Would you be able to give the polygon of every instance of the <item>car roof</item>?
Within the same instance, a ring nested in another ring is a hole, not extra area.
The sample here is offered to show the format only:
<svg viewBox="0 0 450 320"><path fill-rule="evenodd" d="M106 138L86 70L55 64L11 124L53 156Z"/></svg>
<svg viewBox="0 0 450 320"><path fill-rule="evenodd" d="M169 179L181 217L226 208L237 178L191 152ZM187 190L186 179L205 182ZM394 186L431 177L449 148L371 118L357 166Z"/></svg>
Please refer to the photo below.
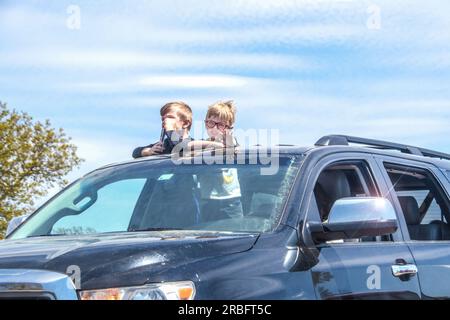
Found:
<svg viewBox="0 0 450 320"><path fill-rule="evenodd" d="M345 146L319 146L308 150L308 153L313 153L322 152L331 154L341 152L352 152L373 154L382 156L391 157L408 160L417 161L425 163L432 164L438 167L446 170L450 170L450 161L448 160L437 158L404 153L398 151L392 150L386 150L369 147Z"/></svg>
<svg viewBox="0 0 450 320"><path fill-rule="evenodd" d="M271 147L257 146L241 149L240 153L250 154L273 155L273 151L281 155L306 155L319 153L328 154L347 152L351 152L375 154L383 156L394 157L402 159L418 161L435 165L446 170L450 170L450 161L441 159L404 153L392 150L385 150L371 147L349 146L331 145L333 146L307 146L283 145L279 145ZM123 161L106 165L99 168L96 170L117 166L142 162L149 162L154 161L159 162L171 159L171 155L156 155ZM205 152L201 155L205 156ZM207 153L206 156L210 156Z"/></svg>
<svg viewBox="0 0 450 320"><path fill-rule="evenodd" d="M256 146L248 148L243 148L237 152L239 153L252 154L259 154L264 156L272 154L276 152L281 155L301 155L305 154L309 150L315 147L303 147L292 145L279 145L274 147ZM167 154L158 155L143 157L135 159L131 159L109 164L103 166L97 169L98 170L110 167L123 165L136 163L141 162L150 162L154 161L157 162L171 159L173 155ZM210 156L209 152L205 152L195 155L198 156L202 155L205 156Z"/></svg>

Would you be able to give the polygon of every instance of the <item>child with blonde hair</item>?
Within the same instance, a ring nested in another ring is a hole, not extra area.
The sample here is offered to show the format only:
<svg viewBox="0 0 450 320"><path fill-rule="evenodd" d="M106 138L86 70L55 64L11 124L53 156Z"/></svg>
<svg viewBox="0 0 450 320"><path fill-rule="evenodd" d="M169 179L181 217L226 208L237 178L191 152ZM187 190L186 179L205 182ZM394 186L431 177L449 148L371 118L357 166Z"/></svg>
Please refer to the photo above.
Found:
<svg viewBox="0 0 450 320"><path fill-rule="evenodd" d="M213 221L231 218L238 218L243 217L243 211L241 201L241 192L237 169L235 168L219 168L214 174L202 175L198 177L200 185L200 189L202 205L202 221ZM236 140L233 136L233 127L235 120L236 108L233 101L219 101L209 107L206 116L205 125L209 139L202 141L193 141L189 143L189 147L215 148L213 149L230 148L236 148L238 145Z"/></svg>
<svg viewBox="0 0 450 320"><path fill-rule="evenodd" d="M234 148L238 147L238 144L233 135L233 127L235 120L236 108L233 100L228 101L219 101L208 107L208 110L204 121L208 136L208 140L203 140L191 141L187 146L192 150L211 149Z"/></svg>
<svg viewBox="0 0 450 320"><path fill-rule="evenodd" d="M205 124L209 138L209 140L223 145L223 147L236 147L237 143L235 139L232 134L233 127L235 120L236 109L235 105L233 101L219 101L209 107L206 115Z"/></svg>

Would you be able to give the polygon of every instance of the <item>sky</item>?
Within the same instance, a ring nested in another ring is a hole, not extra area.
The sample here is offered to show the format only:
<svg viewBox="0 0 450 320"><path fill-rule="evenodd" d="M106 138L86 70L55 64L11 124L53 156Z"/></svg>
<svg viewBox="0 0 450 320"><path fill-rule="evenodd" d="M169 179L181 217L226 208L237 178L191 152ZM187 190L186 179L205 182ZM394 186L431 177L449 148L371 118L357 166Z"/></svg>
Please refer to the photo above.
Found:
<svg viewBox="0 0 450 320"><path fill-rule="evenodd" d="M238 109L236 127L245 130L277 130L280 143L312 145L322 136L333 133L354 135L415 145L450 153L450 124L450 1L322 0L168 0L98 1L76 0L20 1L0 0L0 101L8 103L9 107L25 111L38 120L49 119L54 127L62 127L78 147L78 154L86 161L69 175L69 181L104 164L130 159L134 147L151 143L159 138L160 124L159 108L167 102L177 100L185 101L192 107L195 121L203 121L208 106L218 100L233 99ZM202 139L202 133L197 131L193 138Z"/></svg>

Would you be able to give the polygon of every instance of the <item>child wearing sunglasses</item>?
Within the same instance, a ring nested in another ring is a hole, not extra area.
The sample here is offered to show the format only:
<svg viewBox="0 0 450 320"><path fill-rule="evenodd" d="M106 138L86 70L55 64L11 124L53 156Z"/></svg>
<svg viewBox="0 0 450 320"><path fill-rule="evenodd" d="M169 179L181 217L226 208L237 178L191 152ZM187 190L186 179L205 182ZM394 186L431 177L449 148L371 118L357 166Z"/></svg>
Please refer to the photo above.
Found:
<svg viewBox="0 0 450 320"><path fill-rule="evenodd" d="M197 176L199 181L202 206L201 213L203 222L214 221L231 218L238 218L243 217L243 212L241 200L241 192L237 169L224 167L226 168L218 168L214 174L202 175ZM220 101L208 107L205 123L206 128L209 138L204 141L193 141L189 143L190 147L194 146L197 147L218 149L229 148L236 148L238 144L232 133L236 110L233 101Z"/></svg>

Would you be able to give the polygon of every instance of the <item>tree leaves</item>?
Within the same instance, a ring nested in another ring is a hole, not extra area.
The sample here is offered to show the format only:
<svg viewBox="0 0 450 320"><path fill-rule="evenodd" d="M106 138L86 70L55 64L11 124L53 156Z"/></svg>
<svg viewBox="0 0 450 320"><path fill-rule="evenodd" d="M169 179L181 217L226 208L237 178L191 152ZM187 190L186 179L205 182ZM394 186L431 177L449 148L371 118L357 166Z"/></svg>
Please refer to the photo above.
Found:
<svg viewBox="0 0 450 320"><path fill-rule="evenodd" d="M55 186L63 187L67 182L63 179L74 167L78 167L83 160L76 155L77 148L70 141L62 129L55 130L48 119L44 122L34 121L32 117L26 113L8 109L6 105L0 102L0 239L6 230L7 222L13 217L29 213L33 210L34 200L38 197L46 195L49 189Z"/></svg>

